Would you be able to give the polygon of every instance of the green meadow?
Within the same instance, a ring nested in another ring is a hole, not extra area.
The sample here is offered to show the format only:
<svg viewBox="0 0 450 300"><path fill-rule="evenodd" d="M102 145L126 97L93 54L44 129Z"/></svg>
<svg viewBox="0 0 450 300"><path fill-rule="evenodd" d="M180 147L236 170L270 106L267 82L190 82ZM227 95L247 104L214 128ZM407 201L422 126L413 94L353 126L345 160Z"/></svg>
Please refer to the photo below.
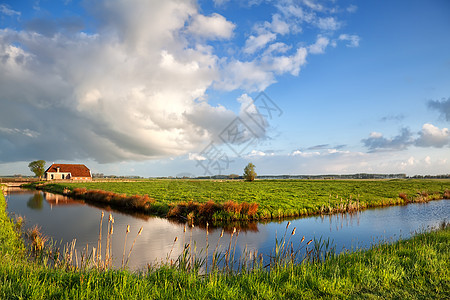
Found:
<svg viewBox="0 0 450 300"><path fill-rule="evenodd" d="M373 207L404 204L412 202L422 202L450 197L450 180L430 180L420 179L418 180L257 180L253 182L248 182L237 180L159 180L102 182L98 181L78 183L72 182L50 183L40 188L52 191L62 193L64 189L69 190L75 195L87 198L86 191L99 190L122 195L122 199L112 199L110 194L104 202L114 205L122 203L130 209L134 206L144 212L158 214L163 216L180 215L185 218L190 216L195 219L232 220L261 219L270 219L352 211ZM151 199L130 201L124 197L130 197L134 195L147 196ZM102 201L101 197L91 197L93 201ZM136 204L130 206L131 201Z"/></svg>

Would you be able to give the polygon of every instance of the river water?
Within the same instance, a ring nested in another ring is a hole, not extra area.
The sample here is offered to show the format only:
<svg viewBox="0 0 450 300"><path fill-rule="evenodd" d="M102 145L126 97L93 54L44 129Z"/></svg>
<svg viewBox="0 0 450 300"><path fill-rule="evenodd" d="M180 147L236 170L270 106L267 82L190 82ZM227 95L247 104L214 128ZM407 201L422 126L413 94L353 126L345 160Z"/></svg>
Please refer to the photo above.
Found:
<svg viewBox="0 0 450 300"><path fill-rule="evenodd" d="M18 190L10 190L7 196L7 209L11 216L20 215L25 219L25 229L37 224L45 235L63 244L76 240L77 252L83 251L88 243L89 248L97 247L101 212L105 212L102 229L103 243L104 250L108 216L110 212L114 219L114 232L112 242L113 262L116 267L121 267L127 225L131 226L126 243L126 256L129 250L140 228L144 227L142 233L136 240L128 265L132 269L146 269L148 262L153 264L166 261L169 253L174 260L182 252L185 244L191 242L195 244L198 252L206 253L206 232L204 228L186 226L186 232L184 232L185 225L165 219L140 215L132 215L90 205L59 195L38 191ZM336 252L365 248L380 242L392 242L402 238L409 238L414 232L438 226L443 220L450 221L450 200L440 200L424 203L365 210L357 213L319 216L290 220L291 224L288 230L288 237L295 226L297 232L290 239L294 247L314 238L330 239L336 248ZM233 238L233 247L236 242L236 256L245 249L249 251L255 250L266 257L275 249L275 240L283 238L288 220L249 224L246 229L240 230L237 240ZM208 237L209 255L216 246L223 252L229 247L231 227L225 229L224 236L220 239L222 228L210 228ZM305 242L299 243L304 235ZM178 240L174 243L176 236Z"/></svg>

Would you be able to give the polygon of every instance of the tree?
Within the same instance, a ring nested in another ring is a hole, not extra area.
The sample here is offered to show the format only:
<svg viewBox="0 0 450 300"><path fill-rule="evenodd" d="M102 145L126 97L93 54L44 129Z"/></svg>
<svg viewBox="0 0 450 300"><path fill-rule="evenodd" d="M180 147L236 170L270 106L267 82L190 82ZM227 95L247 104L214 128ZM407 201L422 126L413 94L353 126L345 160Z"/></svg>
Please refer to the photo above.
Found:
<svg viewBox="0 0 450 300"><path fill-rule="evenodd" d="M38 160L36 161L30 162L28 166L33 173L40 178L38 179L41 180L41 177L44 175L45 171L45 166L46 162L43 160Z"/></svg>
<svg viewBox="0 0 450 300"><path fill-rule="evenodd" d="M255 169L255 165L251 163L249 163L244 169L244 173L243 175L245 180L248 181L254 181L254 180L257 175L254 169Z"/></svg>

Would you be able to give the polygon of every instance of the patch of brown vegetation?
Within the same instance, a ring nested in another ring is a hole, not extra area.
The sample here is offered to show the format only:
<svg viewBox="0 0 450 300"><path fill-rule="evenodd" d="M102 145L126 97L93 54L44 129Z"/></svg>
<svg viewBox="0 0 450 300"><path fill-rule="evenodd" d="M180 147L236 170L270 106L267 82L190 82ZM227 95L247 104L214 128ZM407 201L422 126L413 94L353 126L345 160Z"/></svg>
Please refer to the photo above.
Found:
<svg viewBox="0 0 450 300"><path fill-rule="evenodd" d="M240 219L243 217L250 220L257 219L258 205L257 203L246 203L248 202L238 203L230 200L222 204L217 203L211 200L202 204L190 201L189 203L183 202L170 205L169 211L167 215L168 218L173 218L186 219L191 221L195 220L203 222L213 220L215 214L223 212L228 219Z"/></svg>
<svg viewBox="0 0 450 300"><path fill-rule="evenodd" d="M87 190L84 188L75 188L71 194L72 197L79 198L89 201L107 204L119 207L122 207L130 209L135 209L145 211L150 208L148 207L155 202L155 199L151 198L147 195L138 195L128 196L125 194L118 194L113 192L100 190Z"/></svg>
<svg viewBox="0 0 450 300"><path fill-rule="evenodd" d="M450 199L450 190L445 190L444 194L443 195L443 199Z"/></svg>
<svg viewBox="0 0 450 300"><path fill-rule="evenodd" d="M409 200L407 196L407 194L403 193L399 193L399 197L405 201L405 202L409 202Z"/></svg>

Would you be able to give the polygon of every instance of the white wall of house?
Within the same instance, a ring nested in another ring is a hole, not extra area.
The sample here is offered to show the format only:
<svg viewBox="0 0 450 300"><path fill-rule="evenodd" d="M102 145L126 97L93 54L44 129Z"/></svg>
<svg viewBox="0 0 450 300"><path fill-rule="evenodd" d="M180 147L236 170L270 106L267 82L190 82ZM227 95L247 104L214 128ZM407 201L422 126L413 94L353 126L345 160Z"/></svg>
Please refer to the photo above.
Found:
<svg viewBox="0 0 450 300"><path fill-rule="evenodd" d="M67 172L50 172L46 173L46 180L58 180L67 179L71 179L71 173Z"/></svg>

